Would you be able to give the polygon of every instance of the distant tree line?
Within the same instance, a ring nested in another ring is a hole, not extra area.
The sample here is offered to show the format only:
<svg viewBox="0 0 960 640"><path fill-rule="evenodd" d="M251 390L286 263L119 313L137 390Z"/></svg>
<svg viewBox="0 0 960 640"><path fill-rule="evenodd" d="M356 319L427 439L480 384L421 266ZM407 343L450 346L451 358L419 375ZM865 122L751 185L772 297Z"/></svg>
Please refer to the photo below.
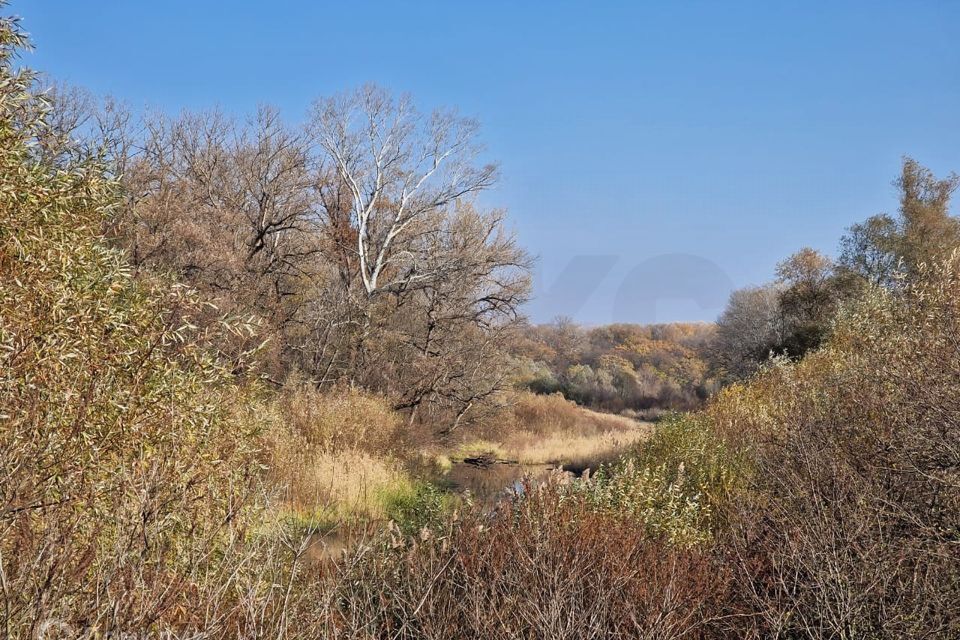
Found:
<svg viewBox="0 0 960 640"><path fill-rule="evenodd" d="M635 411L654 416L665 410L691 410L725 384L749 378L772 357L798 359L821 346L829 336L839 312L877 288L897 295L931 265L942 263L960 244L960 220L950 215L950 197L960 183L955 173L941 180L912 159L906 158L895 184L901 195L897 215L879 214L850 227L840 242L839 257L835 260L811 248L803 248L777 265L773 282L734 291L716 324L612 325L589 329L581 327L568 318L559 318L550 324L524 327L512 349L519 362L518 384L538 393L559 393L579 403L608 411Z"/></svg>
<svg viewBox="0 0 960 640"><path fill-rule="evenodd" d="M714 325L707 323L681 323L654 325L616 324L587 329L579 326L567 318L559 318L550 324L526 327L517 341L515 351L519 361L519 384L537 393L559 393L581 404L612 412L632 411L653 417L663 410L687 410L696 407L717 387L705 358L714 333Z"/></svg>

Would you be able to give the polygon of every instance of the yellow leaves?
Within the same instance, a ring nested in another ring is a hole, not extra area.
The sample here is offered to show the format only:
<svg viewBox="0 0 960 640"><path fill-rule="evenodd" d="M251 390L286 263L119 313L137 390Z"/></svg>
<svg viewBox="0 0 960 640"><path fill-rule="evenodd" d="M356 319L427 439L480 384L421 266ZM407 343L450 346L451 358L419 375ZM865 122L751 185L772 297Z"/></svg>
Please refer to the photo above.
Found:
<svg viewBox="0 0 960 640"><path fill-rule="evenodd" d="M618 355L606 354L599 358L599 364L601 368L616 374L624 374L631 375L635 372L633 364L628 360Z"/></svg>

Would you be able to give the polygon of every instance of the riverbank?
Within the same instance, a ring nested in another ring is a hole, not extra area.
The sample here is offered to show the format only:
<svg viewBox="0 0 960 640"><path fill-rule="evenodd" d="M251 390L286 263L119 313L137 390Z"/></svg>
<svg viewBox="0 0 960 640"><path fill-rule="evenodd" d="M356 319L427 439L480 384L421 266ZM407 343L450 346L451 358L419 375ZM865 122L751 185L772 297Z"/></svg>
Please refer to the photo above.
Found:
<svg viewBox="0 0 960 640"><path fill-rule="evenodd" d="M557 471L575 477L613 462L651 436L654 427L651 423L585 409L559 395L540 396L529 393L519 393L504 420L462 439L461 443L422 450L412 468L396 477L380 472L374 473L364 464L341 466L337 477L349 477L354 492L333 498L327 506L300 519L310 541L309 558L322 560L342 551L356 532L368 532L391 521L402 529L413 529L429 519L431 513L453 508L465 502L490 506L530 485L537 485ZM343 483L315 470L328 490Z"/></svg>
<svg viewBox="0 0 960 640"><path fill-rule="evenodd" d="M535 396L527 394L521 397L514 409L515 422L496 439L471 439L450 455L451 465L443 477L453 491L486 500L514 486L525 477L537 479L554 470L561 470L579 477L588 469L594 470L602 465L612 463L621 455L649 437L654 425L626 417L602 413L583 408L559 396Z"/></svg>

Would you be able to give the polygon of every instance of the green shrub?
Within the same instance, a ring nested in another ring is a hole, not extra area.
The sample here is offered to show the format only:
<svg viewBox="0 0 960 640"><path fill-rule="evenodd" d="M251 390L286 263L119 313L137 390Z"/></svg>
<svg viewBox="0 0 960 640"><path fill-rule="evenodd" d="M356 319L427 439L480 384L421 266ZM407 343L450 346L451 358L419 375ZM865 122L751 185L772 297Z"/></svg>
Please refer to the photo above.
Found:
<svg viewBox="0 0 960 640"><path fill-rule="evenodd" d="M414 535L425 529L432 529L441 525L447 520L453 509L456 500L451 494L428 482L418 481L409 485L395 487L394 489L381 495L386 516L393 521L404 535Z"/></svg>
<svg viewBox="0 0 960 640"><path fill-rule="evenodd" d="M675 415L659 422L652 437L618 463L602 469L579 488L587 494L591 503L602 510L626 515L644 523L652 533L664 536L677 544L694 544L708 541L716 525L717 506L725 501L742 481L744 465L715 432L707 418L701 415Z"/></svg>

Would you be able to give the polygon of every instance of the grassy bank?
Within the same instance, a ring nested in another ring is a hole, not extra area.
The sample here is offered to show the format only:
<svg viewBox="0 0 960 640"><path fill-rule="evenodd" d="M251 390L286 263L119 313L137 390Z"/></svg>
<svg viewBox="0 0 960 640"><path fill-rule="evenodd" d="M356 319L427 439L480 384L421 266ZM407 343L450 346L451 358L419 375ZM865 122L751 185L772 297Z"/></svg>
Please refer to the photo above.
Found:
<svg viewBox="0 0 960 640"><path fill-rule="evenodd" d="M650 435L651 426L631 419L587 410L557 395L543 397L521 391L484 433L491 438L464 437L461 444L416 446L411 442L423 440L422 435L411 434L409 425L378 396L348 387L320 393L305 385L290 385L276 396L269 412L271 427L267 433L267 462L273 484L279 492L279 508L284 518L308 531L323 532L359 524L402 520L401 526L407 529L412 509L430 493L429 487L443 487L451 463L482 456L527 465L561 466L579 471L615 461L619 456ZM451 496L444 503L454 504Z"/></svg>
<svg viewBox="0 0 960 640"><path fill-rule="evenodd" d="M652 425L621 416L596 412L579 406L558 394L537 395L527 392L518 392L501 422L479 430L480 438L466 440L454 453L455 459L489 453L495 457L530 465L549 464L581 469L613 461L632 446L649 436Z"/></svg>

